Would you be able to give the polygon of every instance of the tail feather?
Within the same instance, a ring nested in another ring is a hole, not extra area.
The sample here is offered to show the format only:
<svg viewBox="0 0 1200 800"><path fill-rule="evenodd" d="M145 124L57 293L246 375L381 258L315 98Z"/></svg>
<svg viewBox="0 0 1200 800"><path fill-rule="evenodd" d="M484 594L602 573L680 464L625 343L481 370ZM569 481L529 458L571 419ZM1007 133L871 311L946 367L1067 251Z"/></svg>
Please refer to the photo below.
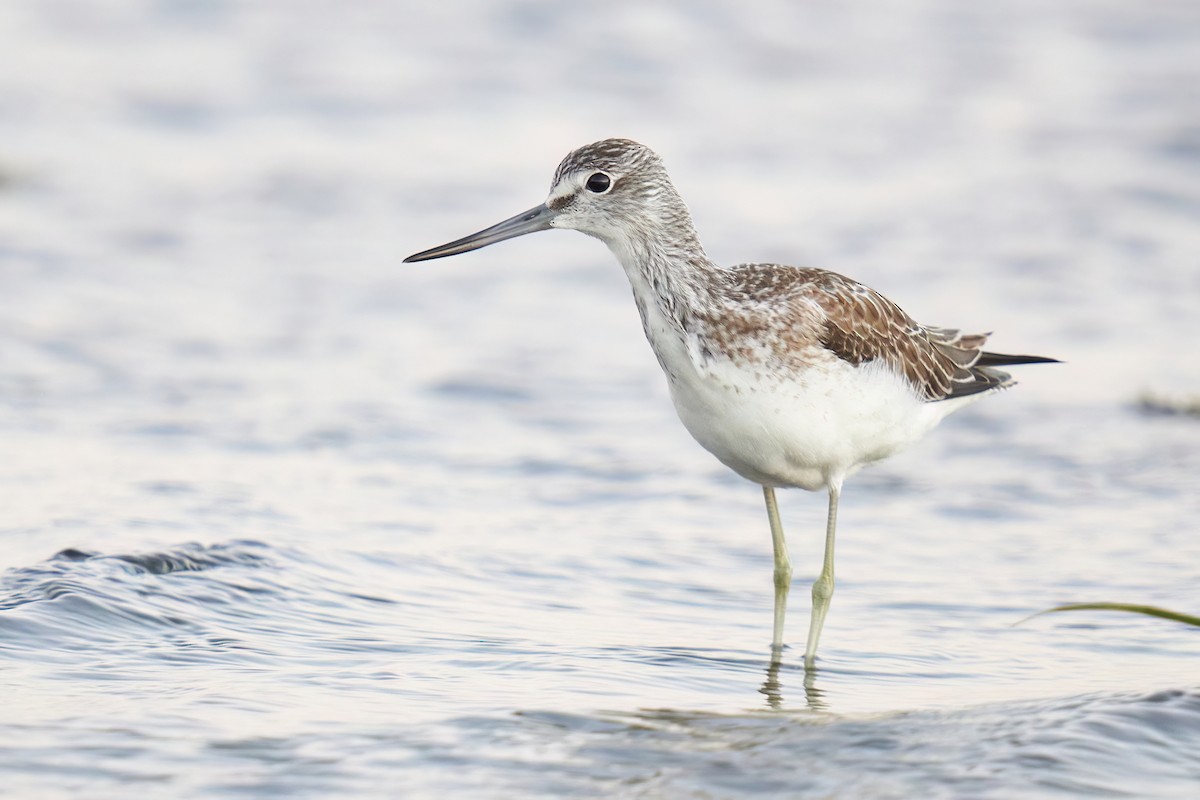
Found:
<svg viewBox="0 0 1200 800"><path fill-rule="evenodd" d="M983 351L983 346L990 334L963 334L957 329L927 327L921 328L927 338L941 356L950 360L954 365L949 392L938 399L946 400L982 393L1011 386L1014 382L1009 374L994 367L1039 363L1058 363L1057 359L1039 356L1002 354Z"/></svg>
<svg viewBox="0 0 1200 800"><path fill-rule="evenodd" d="M994 368L1000 366L1042 363L1062 363L1057 359L1038 356L1004 354L985 352L980 352L976 361L968 368L969 380L957 382L949 395L945 399L950 399L1009 387L1015 383L1008 373Z"/></svg>

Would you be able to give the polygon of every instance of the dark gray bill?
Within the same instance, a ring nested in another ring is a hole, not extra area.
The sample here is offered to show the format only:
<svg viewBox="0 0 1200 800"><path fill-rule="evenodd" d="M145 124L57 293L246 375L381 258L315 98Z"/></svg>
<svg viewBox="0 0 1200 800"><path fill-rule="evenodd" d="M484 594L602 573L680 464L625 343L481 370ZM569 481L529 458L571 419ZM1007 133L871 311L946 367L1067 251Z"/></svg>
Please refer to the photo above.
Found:
<svg viewBox="0 0 1200 800"><path fill-rule="evenodd" d="M495 225L470 235L443 245L412 255L404 259L405 263L434 259L458 254L481 248L494 243L526 234L549 229L556 213L543 204Z"/></svg>

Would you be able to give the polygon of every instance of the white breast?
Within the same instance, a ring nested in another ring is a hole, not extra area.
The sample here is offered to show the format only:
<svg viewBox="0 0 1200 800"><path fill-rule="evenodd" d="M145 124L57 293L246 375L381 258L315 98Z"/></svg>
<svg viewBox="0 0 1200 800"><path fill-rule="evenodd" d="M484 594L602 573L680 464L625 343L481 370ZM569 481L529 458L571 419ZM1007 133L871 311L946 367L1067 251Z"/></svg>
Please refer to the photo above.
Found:
<svg viewBox="0 0 1200 800"><path fill-rule="evenodd" d="M866 464L887 457L921 438L950 412L983 395L933 403L926 402L915 393L909 383L880 361L854 365L835 357L795 372L770 371L757 364L738 363L725 358L701 357L699 347L689 345L652 305L643 312L647 335L668 377L671 395L679 417L693 437L724 464L747 479L765 485L817 490L839 481Z"/></svg>
<svg viewBox="0 0 1200 800"><path fill-rule="evenodd" d="M779 360L766 358L737 361L718 355L693 336L690 341L666 314L639 266L639 256L618 242L610 244L628 273L648 340L668 378L671 395L680 419L693 437L722 463L749 480L764 485L815 490L834 485L864 465L886 457L917 441L951 412L984 396L986 392L933 403L924 401L904 378L881 361L855 365L833 356L813 358L813 366L796 369L769 366Z"/></svg>

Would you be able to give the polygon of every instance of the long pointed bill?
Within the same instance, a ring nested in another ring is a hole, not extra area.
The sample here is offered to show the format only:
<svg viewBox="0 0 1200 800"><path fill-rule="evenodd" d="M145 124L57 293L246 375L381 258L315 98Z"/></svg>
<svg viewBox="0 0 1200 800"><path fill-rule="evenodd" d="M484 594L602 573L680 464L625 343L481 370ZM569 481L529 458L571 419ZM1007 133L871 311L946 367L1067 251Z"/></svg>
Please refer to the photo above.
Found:
<svg viewBox="0 0 1200 800"><path fill-rule="evenodd" d="M549 229L556 213L547 206L543 204L486 229L454 241L410 256L404 259L405 263L421 261L450 256L481 248L491 244L530 233Z"/></svg>

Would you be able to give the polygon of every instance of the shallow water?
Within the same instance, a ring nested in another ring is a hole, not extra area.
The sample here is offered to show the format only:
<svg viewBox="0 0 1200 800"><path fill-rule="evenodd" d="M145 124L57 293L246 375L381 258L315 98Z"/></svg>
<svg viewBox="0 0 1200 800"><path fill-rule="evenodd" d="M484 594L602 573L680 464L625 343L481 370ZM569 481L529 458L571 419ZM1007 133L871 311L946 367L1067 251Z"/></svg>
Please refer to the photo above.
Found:
<svg viewBox="0 0 1200 800"><path fill-rule="evenodd" d="M1198 612L1200 426L1191 417L1145 413L1138 395L1191 396L1200 388L1200 360L1193 356L1200 252L1200 14L1192 3L916 3L890 9L809 3L577 4L222 4L27 0L0 7L0 413L0 686L0 792L15 797L236 796L1193 797L1200 782L1200 633L1165 621L1087 612L1021 619L1056 603L1112 599ZM662 153L718 261L772 260L837 268L883 291L924 322L994 331L997 350L1058 355L1066 365L1022 368L1019 387L955 415L921 445L850 480L840 510L839 583L814 676L800 669L809 583L819 565L824 499L796 491L780 495L796 573L784 664L770 669L771 549L760 493L709 458L678 425L619 268L601 245L574 234L542 234L448 261L400 266L404 255L476 230L541 201L557 160L574 146L613 134L641 139Z"/></svg>

